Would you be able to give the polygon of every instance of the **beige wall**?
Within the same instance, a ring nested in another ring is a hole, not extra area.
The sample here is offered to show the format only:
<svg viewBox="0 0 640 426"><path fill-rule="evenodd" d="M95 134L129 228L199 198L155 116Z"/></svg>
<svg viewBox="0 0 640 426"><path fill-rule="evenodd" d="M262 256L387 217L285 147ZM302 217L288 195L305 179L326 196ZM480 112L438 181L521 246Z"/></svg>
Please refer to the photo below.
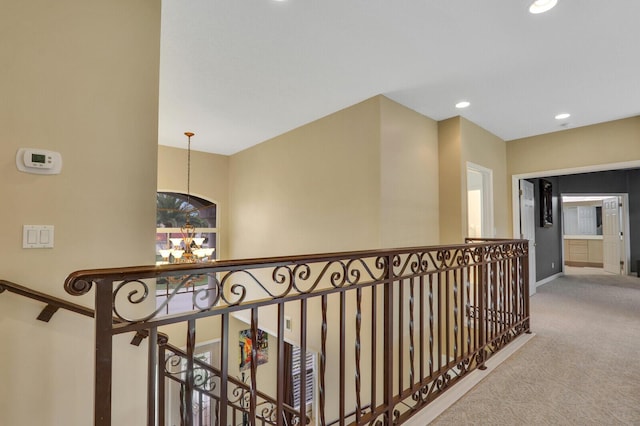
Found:
<svg viewBox="0 0 640 426"><path fill-rule="evenodd" d="M192 139L190 191L192 195L206 199L217 204L218 249L217 259L228 259L228 252L227 245L228 233L224 231L227 225L228 215L228 190L229 156L206 153L194 150L197 145L197 133ZM164 146L158 146L158 174L157 185L158 191L178 192L187 193L187 150ZM184 138L186 148L187 142L186 136L178 135Z"/></svg>
<svg viewBox="0 0 640 426"><path fill-rule="evenodd" d="M508 207L506 165L506 142L468 120L458 116L442 121L438 124L440 181L439 193L440 205L440 230L441 244L455 244L462 243L467 235L467 179L466 175L467 161L491 170L493 175L493 194L494 234L486 236L509 237L511 233L508 212Z"/></svg>
<svg viewBox="0 0 640 426"><path fill-rule="evenodd" d="M509 175L600 165L636 160L640 160L640 116L546 134L507 142L507 162Z"/></svg>
<svg viewBox="0 0 640 426"><path fill-rule="evenodd" d="M503 140L468 120L462 118L460 122L461 126L462 154L462 166L464 173L462 180L464 190L462 194L463 212L467 213L466 182L466 163L471 162L491 170L493 174L493 195L494 237L502 238L511 237L510 218L508 211L507 177L506 173L507 169L507 145ZM465 213L465 231L467 226Z"/></svg>
<svg viewBox="0 0 640 426"><path fill-rule="evenodd" d="M607 169L607 165L640 161L640 116L624 119L510 141L507 144L508 202L509 216L512 217L512 175L530 174L528 176L546 176L544 172L593 167L602 170Z"/></svg>
<svg viewBox="0 0 640 426"><path fill-rule="evenodd" d="M454 117L450 119L438 122L439 178L439 189L440 243L445 244L457 244L462 242L466 233L466 214L463 210L463 199L466 195L463 189L463 180L461 134L460 117Z"/></svg>
<svg viewBox="0 0 640 426"><path fill-rule="evenodd" d="M79 269L152 263L153 256L156 174L160 2L119 0L105 1L65 0L54 2L35 0L5 3L0 19L2 68L0 114L0 159L0 191L3 207L0 211L3 250L0 259L0 277L54 295L71 299L62 289L65 276ZM93 355L93 325L90 319L59 311L48 324L35 320L43 305L4 292L0 297L0 340L5 345L0 354L0 423L14 426L31 425L86 425L92 423ZM135 377L141 367L137 355L144 354L144 347L136 348L124 343L122 352L126 362L119 365L118 384L126 377L127 386L117 391L114 424L143 424L145 412L134 406L137 397L145 392ZM21 146L60 151L64 161L62 173L51 177L17 172L14 155ZM55 225L55 248L22 250L22 226L27 223ZM73 300L91 306L92 295Z"/></svg>
<svg viewBox="0 0 640 426"><path fill-rule="evenodd" d="M380 157L381 167L380 194L381 248L434 245L439 243L439 218L438 185L438 154L437 123L430 119L384 97L380 97L381 153Z"/></svg>
<svg viewBox="0 0 640 426"><path fill-rule="evenodd" d="M438 179L436 122L383 97L378 96L316 121L232 156L230 162L230 215L231 257L253 257L432 244L439 241L437 186Z"/></svg>
<svg viewBox="0 0 640 426"><path fill-rule="evenodd" d="M230 254L232 258L313 253L379 248L380 158L379 98L373 98L233 155L230 160Z"/></svg>

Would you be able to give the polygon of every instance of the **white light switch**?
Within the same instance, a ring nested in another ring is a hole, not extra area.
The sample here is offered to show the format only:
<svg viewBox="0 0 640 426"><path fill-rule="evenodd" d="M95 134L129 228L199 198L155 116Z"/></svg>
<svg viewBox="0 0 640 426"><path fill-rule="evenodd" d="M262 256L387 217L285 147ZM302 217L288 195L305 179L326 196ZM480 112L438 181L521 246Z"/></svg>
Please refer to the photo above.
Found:
<svg viewBox="0 0 640 426"><path fill-rule="evenodd" d="M38 240L38 234L36 230L30 229L28 230L27 231L27 240L28 244L37 244Z"/></svg>
<svg viewBox="0 0 640 426"><path fill-rule="evenodd" d="M23 225L23 248L53 248L54 240L54 225Z"/></svg>

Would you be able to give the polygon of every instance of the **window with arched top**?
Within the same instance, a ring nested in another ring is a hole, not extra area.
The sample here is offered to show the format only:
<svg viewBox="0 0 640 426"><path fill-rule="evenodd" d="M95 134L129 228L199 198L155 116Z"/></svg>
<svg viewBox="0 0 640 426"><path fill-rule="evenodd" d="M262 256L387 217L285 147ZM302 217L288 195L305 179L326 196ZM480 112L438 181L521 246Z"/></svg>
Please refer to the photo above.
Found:
<svg viewBox="0 0 640 426"><path fill-rule="evenodd" d="M217 207L215 203L192 195L173 192L157 192L156 245L156 264L196 262L216 260L217 256ZM199 275L185 281L181 276L159 278L156 282L156 305L165 315L197 309L194 293L205 287L212 287L211 277L204 275ZM194 227L191 233L185 233L185 227L187 223ZM215 291L210 291L208 297L215 297Z"/></svg>
<svg viewBox="0 0 640 426"><path fill-rule="evenodd" d="M184 228L187 222L195 227L195 234L193 239L202 243L197 245L205 248L214 249L213 254L206 257L211 260L216 258L217 240L217 205L210 201L196 196L173 192L157 192L156 247L156 264L179 262L178 254L166 252L176 247L175 243L176 239L184 238ZM195 247L195 243L191 241L191 247ZM186 249L184 240L182 249Z"/></svg>

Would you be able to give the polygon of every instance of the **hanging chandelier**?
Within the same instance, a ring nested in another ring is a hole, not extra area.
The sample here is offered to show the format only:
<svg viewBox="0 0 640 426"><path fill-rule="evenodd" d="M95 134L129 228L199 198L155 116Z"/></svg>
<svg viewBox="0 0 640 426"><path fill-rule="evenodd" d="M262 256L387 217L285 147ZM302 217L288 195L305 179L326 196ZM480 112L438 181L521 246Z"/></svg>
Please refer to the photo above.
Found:
<svg viewBox="0 0 640 426"><path fill-rule="evenodd" d="M188 139L187 174L187 195L185 217L185 223L180 229L181 233L181 237L171 237L168 239L169 243L169 248L165 249L160 249L159 252L164 262L169 263L191 263L213 261L212 256L215 248L203 247L204 241L207 239L198 235L202 235L191 222L191 216L196 210L191 203L190 184L191 158L191 138L195 134L192 132L184 132Z"/></svg>

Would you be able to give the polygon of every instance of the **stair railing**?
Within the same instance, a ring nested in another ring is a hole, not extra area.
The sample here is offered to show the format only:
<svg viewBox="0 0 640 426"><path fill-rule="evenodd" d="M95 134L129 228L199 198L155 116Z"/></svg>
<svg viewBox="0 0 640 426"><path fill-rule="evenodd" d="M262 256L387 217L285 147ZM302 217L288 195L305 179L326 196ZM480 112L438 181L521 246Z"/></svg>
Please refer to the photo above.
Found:
<svg viewBox="0 0 640 426"><path fill-rule="evenodd" d="M34 290L10 281L0 279L0 293L7 292L44 303L44 307L37 317L38 321L49 322L53 316L60 309L95 319L95 311L90 308ZM215 399L219 404L219 398L207 388L213 378L220 377L221 373L218 369L195 358L195 368L207 375L208 379L201 379L195 389L199 394ZM181 357L186 358L186 353L179 348L168 343L167 335L158 332L156 340L161 352L159 359L168 363ZM235 387L235 394L239 395L238 400L230 404L236 412L234 417L239 417L248 413L245 407L237 403L246 398L250 386L230 376L229 380ZM262 392L257 392L265 411L273 411L275 400ZM131 341L132 345L139 346L141 342L149 334L144 330L138 330ZM164 370L164 379L173 380L183 383L177 376L171 374L169 370ZM119 323L123 320L113 317L113 323ZM285 410L292 412L296 411L291 407L285 406ZM265 424L275 424L272 421Z"/></svg>
<svg viewBox="0 0 640 426"><path fill-rule="evenodd" d="M217 262L206 264L149 266L79 271L69 275L64 286L73 295L85 294L95 287L96 358L95 425L111 425L111 404L113 352L111 343L115 335L129 332L146 333L154 340L162 326L180 323L186 324L186 350L179 354L185 372L180 376L183 407L191 407L200 390L196 370L201 367L195 357L196 322L215 317L220 343L221 367L214 371L217 391L211 394L217 405L215 424L228 425L234 421L238 384L233 381L238 368L232 350L238 323L248 324L250 337L266 329L275 341L269 341L269 360L276 374L266 381L258 377L261 352L257 341L251 337L247 356L249 363L247 386L240 386L244 412L241 425L306 423L305 388L308 380L317 381L318 407L313 420L322 425L336 424L401 424L474 369L483 368L486 360L520 333L529 332L527 241L523 240L487 240L459 245L380 250ZM167 424L163 410L166 354L149 344L148 390L148 425ZM290 401L290 375L285 366L285 338L301 347L301 359L306 359L307 350L319 351L317 378L307 377L305 364L299 377L300 403L295 408ZM164 301L144 313L126 314L132 306L140 306L154 295L153 287L158 278L171 278L175 289ZM176 302L179 290L196 282L206 282L191 298L197 310L165 316L166 304ZM273 386L273 405L263 411L264 386ZM188 426L200 426L199 419L187 414L182 423Z"/></svg>

